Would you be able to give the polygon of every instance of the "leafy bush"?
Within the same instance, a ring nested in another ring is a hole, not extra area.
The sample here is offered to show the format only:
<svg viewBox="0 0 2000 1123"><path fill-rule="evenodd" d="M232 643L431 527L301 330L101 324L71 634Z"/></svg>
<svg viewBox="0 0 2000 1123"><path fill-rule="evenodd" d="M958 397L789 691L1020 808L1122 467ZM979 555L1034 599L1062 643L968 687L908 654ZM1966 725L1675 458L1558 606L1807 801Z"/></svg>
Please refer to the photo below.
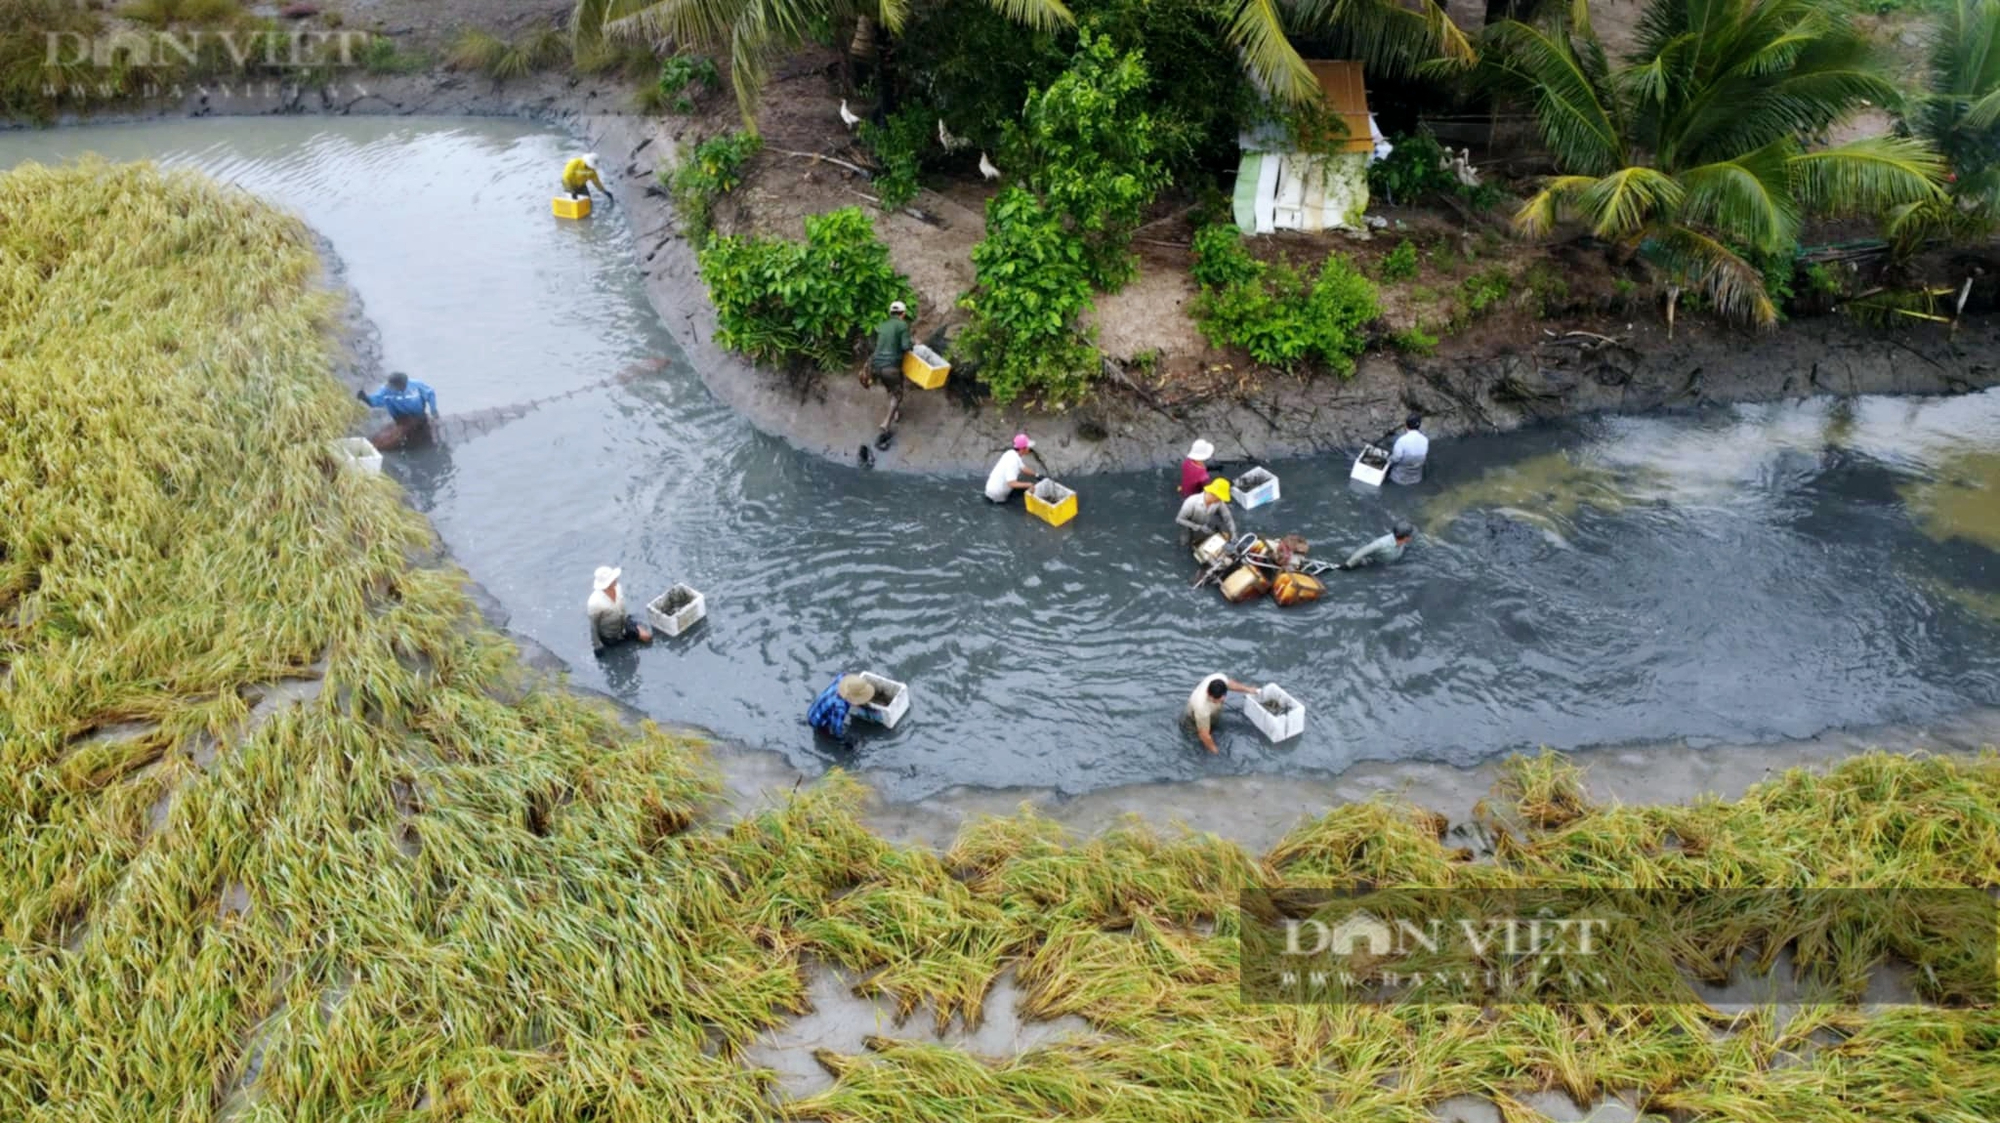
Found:
<svg viewBox="0 0 2000 1123"><path fill-rule="evenodd" d="M1425 194L1434 192L1456 194L1462 186L1448 168L1441 166L1445 159L1445 150L1429 132L1420 132L1393 138L1390 156L1368 166L1370 194L1384 197L1393 205L1409 205Z"/></svg>
<svg viewBox="0 0 2000 1123"><path fill-rule="evenodd" d="M761 142L755 135L737 132L718 135L696 145L686 160L662 175L673 199L682 230L689 242L699 248L706 244L711 227L714 202L721 195L741 185L744 165L761 149Z"/></svg>
<svg viewBox="0 0 2000 1123"><path fill-rule="evenodd" d="M692 87L699 86L701 93L712 93L718 88L720 77L715 63L706 56L677 54L661 62L657 81L641 91L641 108L650 112L670 112L684 115L692 113L697 105L697 97Z"/></svg>
<svg viewBox="0 0 2000 1123"><path fill-rule="evenodd" d="M986 237L972 250L976 286L960 303L972 316L958 343L979 360L978 377L1002 404L1029 393L1052 403L1078 396L1096 374L1096 356L1090 341L1077 327L1078 318L1089 307L1092 291L1083 244L1066 230L1061 220L1032 193L1016 186L1004 189L987 204Z"/></svg>
<svg viewBox="0 0 2000 1123"><path fill-rule="evenodd" d="M936 115L926 104L912 103L890 115L882 127L865 120L860 128L860 137L869 147L881 169L872 183L883 209L893 211L906 206L919 192L924 156L934 140Z"/></svg>
<svg viewBox="0 0 2000 1123"><path fill-rule="evenodd" d="M377 34L369 36L357 57L361 66L371 75L420 73L430 65L430 59L421 51L401 49L392 37Z"/></svg>
<svg viewBox="0 0 2000 1123"><path fill-rule="evenodd" d="M450 68L479 72L498 84L557 66L569 58L572 53L567 37L555 28L540 28L526 32L512 40L504 40L484 30L470 29L461 34L447 53L446 60Z"/></svg>
<svg viewBox="0 0 2000 1123"><path fill-rule="evenodd" d="M1524 277L1538 317L1546 318L1559 314L1568 307L1570 294L1568 281L1559 270L1547 262L1536 262L1526 270Z"/></svg>
<svg viewBox="0 0 2000 1123"><path fill-rule="evenodd" d="M1338 254L1330 254L1314 278L1288 264L1258 262L1242 248L1239 231L1227 225L1206 228L1197 234L1195 275L1202 289L1194 308L1196 324L1213 345L1243 348L1257 363L1289 369L1313 360L1338 373L1350 374L1366 342L1365 326L1379 315L1379 294L1375 285Z"/></svg>
<svg viewBox="0 0 2000 1123"><path fill-rule="evenodd" d="M1402 352L1418 355L1429 355L1434 351L1439 341L1439 337L1431 331L1426 323L1420 322L1410 327L1392 332L1387 336L1391 346Z"/></svg>
<svg viewBox="0 0 2000 1123"><path fill-rule="evenodd" d="M1404 239L1378 264L1378 276L1383 283L1397 283L1415 278L1419 271L1419 257L1415 246L1410 240Z"/></svg>
<svg viewBox="0 0 2000 1123"><path fill-rule="evenodd" d="M1137 273L1128 242L1144 211L1169 178L1161 158L1163 137L1146 107L1147 69L1139 52L1119 53L1109 39L1084 31L1068 70L1045 90L1031 91L1008 149L1011 162L1026 168L1028 184L1041 196L1047 209L1083 244L1086 273L1099 290L1116 291Z"/></svg>
<svg viewBox="0 0 2000 1123"><path fill-rule="evenodd" d="M1457 294L1460 322L1467 322L1482 315L1492 306L1505 299L1512 291L1512 278L1503 267L1495 266L1468 276L1461 281Z"/></svg>
<svg viewBox="0 0 2000 1123"><path fill-rule="evenodd" d="M893 300L914 301L909 279L893 270L886 245L877 238L868 215L856 206L805 219L805 240L729 237L715 239L699 255L700 270L719 318L718 342L761 361L782 362L801 358L823 369L836 369L852 361L856 339L870 332Z"/></svg>

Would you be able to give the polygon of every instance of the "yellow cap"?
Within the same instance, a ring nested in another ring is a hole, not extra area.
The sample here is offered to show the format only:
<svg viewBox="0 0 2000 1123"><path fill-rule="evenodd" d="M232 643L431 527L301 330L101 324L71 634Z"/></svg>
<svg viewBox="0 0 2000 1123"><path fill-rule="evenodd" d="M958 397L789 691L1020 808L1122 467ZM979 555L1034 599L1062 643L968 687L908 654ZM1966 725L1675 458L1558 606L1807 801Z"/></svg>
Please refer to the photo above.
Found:
<svg viewBox="0 0 2000 1123"><path fill-rule="evenodd" d="M1231 488L1230 481L1224 478L1218 478L1210 482L1204 490L1208 493L1213 495L1222 502L1228 502L1231 497Z"/></svg>

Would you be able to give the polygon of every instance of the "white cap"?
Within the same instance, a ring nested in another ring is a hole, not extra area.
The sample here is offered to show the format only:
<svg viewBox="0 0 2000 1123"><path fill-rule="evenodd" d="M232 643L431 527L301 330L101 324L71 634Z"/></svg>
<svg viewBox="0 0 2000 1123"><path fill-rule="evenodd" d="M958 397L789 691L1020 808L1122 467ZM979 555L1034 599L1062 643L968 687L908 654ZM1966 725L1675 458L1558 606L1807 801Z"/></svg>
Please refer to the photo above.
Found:
<svg viewBox="0 0 2000 1123"><path fill-rule="evenodd" d="M1204 439L1196 439L1189 450L1188 458L1197 461L1206 461L1214 455L1214 446L1208 441Z"/></svg>
<svg viewBox="0 0 2000 1123"><path fill-rule="evenodd" d="M583 156L583 161L588 168L595 170L599 167L597 153L588 153Z"/></svg>
<svg viewBox="0 0 2000 1123"><path fill-rule="evenodd" d="M897 300L892 302L889 309L891 313L904 313L908 310L906 305L902 300Z"/></svg>
<svg viewBox="0 0 2000 1123"><path fill-rule="evenodd" d="M623 572L620 568L608 566L599 566L595 571L593 579L593 590L601 592L607 589L619 579Z"/></svg>

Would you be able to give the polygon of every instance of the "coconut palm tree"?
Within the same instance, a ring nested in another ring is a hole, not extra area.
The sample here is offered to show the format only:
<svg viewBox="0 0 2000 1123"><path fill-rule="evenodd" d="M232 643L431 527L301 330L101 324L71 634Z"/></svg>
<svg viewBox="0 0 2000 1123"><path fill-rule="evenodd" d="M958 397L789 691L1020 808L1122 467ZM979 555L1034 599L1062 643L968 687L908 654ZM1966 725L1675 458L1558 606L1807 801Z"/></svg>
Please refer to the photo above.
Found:
<svg viewBox="0 0 2000 1123"><path fill-rule="evenodd" d="M1777 318L1759 269L1746 258L1791 252L1804 216L1871 214L1940 197L1943 163L1929 144L1916 138L1876 137L1833 146L1808 144L1867 102L1894 103L1898 90L1872 66L1868 44L1826 4L1812 0L1652 0L1641 20L1634 54L1614 66L1595 37L1584 0L1572 0L1568 12L1539 27L1507 20L1490 28L1485 64L1495 84L1531 106L1559 171L1520 209L1515 222L1525 233L1541 236L1566 217L1580 218L1599 236L1641 251L1675 283L1706 294L1726 315L1764 325Z"/></svg>
<svg viewBox="0 0 2000 1123"><path fill-rule="evenodd" d="M1908 203L1893 214L1889 229L1901 249L1911 250L1933 239L1964 241L1989 233L2000 224L2000 0L1958 0L1940 14L1933 30L1928 90L1915 101L1906 120L1907 129L1935 146L1949 162L1953 174L1949 198Z"/></svg>
<svg viewBox="0 0 2000 1123"><path fill-rule="evenodd" d="M1290 40L1290 33L1317 35L1344 56L1361 60L1378 73L1409 76L1433 61L1466 67L1475 59L1474 47L1435 0L1225 0L1217 12L1252 79L1284 100L1296 101L1319 94L1319 87ZM908 17L912 0L578 0L571 18L578 52L591 50L604 35L669 39L726 48L731 61L733 87L748 126L771 58L803 44L813 26L855 27L897 35ZM1049 30L1074 24L1074 16L1062 0L986 0L995 11L1032 29Z"/></svg>

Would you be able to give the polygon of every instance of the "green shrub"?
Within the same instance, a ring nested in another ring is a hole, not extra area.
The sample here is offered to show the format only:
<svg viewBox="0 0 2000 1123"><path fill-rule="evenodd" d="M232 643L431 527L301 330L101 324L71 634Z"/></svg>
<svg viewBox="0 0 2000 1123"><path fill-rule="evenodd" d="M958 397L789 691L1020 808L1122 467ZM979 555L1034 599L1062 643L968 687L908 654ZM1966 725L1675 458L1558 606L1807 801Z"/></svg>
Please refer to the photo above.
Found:
<svg viewBox="0 0 2000 1123"><path fill-rule="evenodd" d="M1483 315L1488 309L1506 298L1512 290L1512 279L1504 267L1494 266L1468 276L1460 282L1457 294L1460 320L1466 323Z"/></svg>
<svg viewBox="0 0 2000 1123"><path fill-rule="evenodd" d="M1030 394L1052 403L1078 397L1097 372L1096 354L1090 340L1076 325L1090 304L1092 288L1083 245L1031 191L1009 186L987 203L986 237L972 250L976 288L961 300L971 319L958 344L978 359L978 377L1002 404Z"/></svg>
<svg viewBox="0 0 2000 1123"><path fill-rule="evenodd" d="M402 51L394 39L386 35L374 34L367 39L358 56L359 63L371 75L420 73L429 66L430 60L422 51Z"/></svg>
<svg viewBox="0 0 2000 1123"><path fill-rule="evenodd" d="M1568 307L1570 293L1568 281L1557 268L1547 262L1536 262L1526 270L1524 277L1538 317L1546 318L1559 314Z"/></svg>
<svg viewBox="0 0 2000 1123"><path fill-rule="evenodd" d="M1439 343L1439 337L1428 329L1428 324L1420 322L1410 327L1392 332L1388 336L1389 344L1399 351L1417 355L1430 355Z"/></svg>
<svg viewBox="0 0 2000 1123"><path fill-rule="evenodd" d="M1368 179L1371 195L1384 197L1393 205L1411 205L1427 194L1451 195L1466 200L1475 210L1488 210L1500 202L1504 195L1496 184L1484 183L1472 188L1462 184L1448 166L1449 153L1427 130L1392 138L1392 155L1369 166Z"/></svg>
<svg viewBox="0 0 2000 1123"><path fill-rule="evenodd" d="M1133 231L1158 190L1169 182L1162 151L1166 138L1147 109L1148 72L1140 52L1119 53L1108 38L1083 31L1069 69L1044 90L1032 91L1008 146L1009 160L1026 171L1028 185L1043 198L1044 204L1083 245L1085 266L1091 282L1102 291L1117 291L1137 273L1128 245Z"/></svg>
<svg viewBox="0 0 2000 1123"><path fill-rule="evenodd" d="M871 331L893 300L915 301L909 279L893 270L886 245L877 238L868 215L856 206L805 219L805 240L731 237L716 238L699 255L700 270L720 320L717 340L727 347L762 361L785 362L799 358L823 369L837 369L853 361L856 340Z"/></svg>
<svg viewBox="0 0 2000 1123"><path fill-rule="evenodd" d="M872 184L884 210L897 210L909 204L919 192L924 156L934 141L936 115L927 105L913 102L888 117L884 125L878 126L871 121L864 121L860 128L861 139L870 148L880 169Z"/></svg>
<svg viewBox="0 0 2000 1123"><path fill-rule="evenodd" d="M484 30L470 29L461 34L447 53L446 60L450 68L478 72L498 84L552 68L570 58L571 50L567 36L553 28L540 28L526 32L512 40L504 40Z"/></svg>
<svg viewBox="0 0 2000 1123"><path fill-rule="evenodd" d="M702 93L713 93L719 86L719 74L715 63L705 56L677 54L661 62L658 77L647 99L653 111L668 111L684 115L692 113L697 105L697 97L692 87L699 86Z"/></svg>
<svg viewBox="0 0 2000 1123"><path fill-rule="evenodd" d="M1412 279L1417 276L1420 267L1418 254L1415 245L1408 239L1402 239L1390 253L1382 258L1378 266L1378 276L1383 283L1396 283Z"/></svg>
<svg viewBox="0 0 2000 1123"><path fill-rule="evenodd" d="M752 134L736 132L719 135L699 143L684 161L661 175L674 202L684 236L698 249L706 244L711 229L714 201L741 184L744 166L761 148L761 141Z"/></svg>
<svg viewBox="0 0 2000 1123"><path fill-rule="evenodd" d="M1243 249L1237 229L1227 225L1206 228L1197 234L1195 275L1202 289L1194 308L1195 323L1214 346L1243 348L1256 362L1291 370L1310 360L1341 374L1350 374L1366 342L1365 326L1379 315L1379 294L1375 285L1338 254L1329 255L1316 276L1310 278L1290 264L1258 262Z"/></svg>

